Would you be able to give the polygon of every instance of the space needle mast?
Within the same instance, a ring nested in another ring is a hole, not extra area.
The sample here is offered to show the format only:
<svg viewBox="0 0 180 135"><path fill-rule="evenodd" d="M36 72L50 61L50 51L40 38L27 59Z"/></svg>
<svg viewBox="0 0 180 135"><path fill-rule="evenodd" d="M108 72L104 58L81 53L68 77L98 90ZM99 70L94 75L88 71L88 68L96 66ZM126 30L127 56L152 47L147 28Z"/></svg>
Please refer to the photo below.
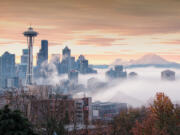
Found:
<svg viewBox="0 0 180 135"><path fill-rule="evenodd" d="M34 31L32 27L29 27L28 30L23 33L24 36L27 37L28 51L28 62L26 76L26 85L32 85L33 83L33 45L34 39L38 34L38 33Z"/></svg>

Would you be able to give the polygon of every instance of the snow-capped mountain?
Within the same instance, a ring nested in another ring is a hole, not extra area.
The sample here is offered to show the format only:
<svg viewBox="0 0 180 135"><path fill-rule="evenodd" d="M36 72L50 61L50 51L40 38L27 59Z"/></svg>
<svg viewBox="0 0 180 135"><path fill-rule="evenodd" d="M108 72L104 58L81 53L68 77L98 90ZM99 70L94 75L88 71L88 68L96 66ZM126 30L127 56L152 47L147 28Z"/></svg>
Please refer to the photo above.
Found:
<svg viewBox="0 0 180 135"><path fill-rule="evenodd" d="M136 64L168 64L173 62L170 62L159 56L155 54L148 54L146 55L145 55L139 59L133 61L132 60L130 64L132 65L133 63L133 65Z"/></svg>
<svg viewBox="0 0 180 135"><path fill-rule="evenodd" d="M124 61L120 59L116 59L112 64L113 65L123 65L129 67L133 67L131 66L135 67L150 66L155 66L162 67L160 66L167 67L176 67L180 68L180 64L173 62L168 61L160 56L159 56L155 54L148 54L146 55L145 55L142 57L136 60Z"/></svg>

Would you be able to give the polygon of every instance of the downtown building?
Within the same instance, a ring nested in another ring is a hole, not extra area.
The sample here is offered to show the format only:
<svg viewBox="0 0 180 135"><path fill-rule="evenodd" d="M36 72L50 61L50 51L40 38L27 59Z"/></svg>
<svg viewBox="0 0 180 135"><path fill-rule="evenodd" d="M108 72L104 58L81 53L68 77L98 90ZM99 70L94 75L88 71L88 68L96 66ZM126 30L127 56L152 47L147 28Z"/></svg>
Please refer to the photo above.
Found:
<svg viewBox="0 0 180 135"><path fill-rule="evenodd" d="M18 78L16 76L15 58L15 55L13 54L8 53L10 52L5 52L0 58L0 87L3 88L16 87L14 86L18 85Z"/></svg>
<svg viewBox="0 0 180 135"><path fill-rule="evenodd" d="M77 124L78 125L84 125L91 124L92 122L92 99L88 97L83 98L75 99L68 95L55 95L57 96L52 96L47 99L45 99L31 100L29 103L29 110L28 115L30 120L34 123L38 122L39 121L44 121L42 120L47 118L46 117L46 116L53 117L62 121L67 125ZM43 119L43 114L43 113L47 113L44 117Z"/></svg>
<svg viewBox="0 0 180 135"><path fill-rule="evenodd" d="M93 116L93 120L101 120L105 121L109 122L107 121L112 121L114 117L118 115L119 113L123 111L127 111L128 108L127 103L120 103L104 102L95 102L92 104Z"/></svg>
<svg viewBox="0 0 180 135"><path fill-rule="evenodd" d="M77 60L76 62L75 57L72 57L71 54L71 50L66 46L62 51L62 60L59 67L60 74L64 73L68 73L74 70L78 71L79 73L84 74L97 73L97 71L92 69L92 68L89 67L88 60L87 61L83 55L80 55L78 59Z"/></svg>
<svg viewBox="0 0 180 135"><path fill-rule="evenodd" d="M126 79L127 77L127 72L125 71L124 70L122 65L116 65L113 70L112 67L110 70L106 72L106 76L111 79Z"/></svg>
<svg viewBox="0 0 180 135"><path fill-rule="evenodd" d="M48 40L41 40L41 49L40 49L38 54L37 55L37 66L40 67L41 66L43 62L48 61Z"/></svg>
<svg viewBox="0 0 180 135"><path fill-rule="evenodd" d="M166 71L162 71L161 74L161 80L174 81L175 79L175 72L170 70L164 70Z"/></svg>
<svg viewBox="0 0 180 135"><path fill-rule="evenodd" d="M36 67L33 68L33 75L35 78L44 77L45 77L44 71L43 73L41 70L42 69L46 66L45 65L49 64L48 63L48 40L41 40L41 47L37 55L37 62Z"/></svg>
<svg viewBox="0 0 180 135"><path fill-rule="evenodd" d="M37 123L42 122L48 118L46 117L51 117L65 122L68 125L76 124L81 125L91 124L92 120L92 99L89 97L77 98L73 98L72 95L57 94L53 93L54 89L52 86L46 85L33 85L25 88L19 89L21 90L14 91L7 93L6 99L5 102L9 104L10 108L14 109L18 109L22 111L28 118L32 123Z"/></svg>
<svg viewBox="0 0 180 135"><path fill-rule="evenodd" d="M68 74L68 78L71 82L76 83L78 83L78 75L79 75L78 71L74 70L71 70Z"/></svg>
<svg viewBox="0 0 180 135"><path fill-rule="evenodd" d="M23 85L25 85L26 77L27 68L28 62L28 49L24 49L22 51L21 62L17 67L17 71L19 79L20 78L22 86Z"/></svg>
<svg viewBox="0 0 180 135"><path fill-rule="evenodd" d="M97 71L92 69L89 65L88 62L83 55L80 55L78 59L76 60L75 61L75 57L71 55L71 49L69 49L66 45L65 47L62 51L62 58L61 62L60 59L59 54L53 54L49 63L48 62L48 41L46 40L42 40L41 44L41 48L38 54L37 55L37 65L34 69L34 77L37 78L41 77L46 78L47 76L43 73L47 73L51 71L50 67L55 66L56 70L60 76L60 74L68 74L71 76L71 74L78 74L73 71L77 71L78 73L85 74L97 73ZM43 67L42 65L43 63ZM71 77L69 79L70 79Z"/></svg>
<svg viewBox="0 0 180 135"><path fill-rule="evenodd" d="M71 54L71 50L66 46L62 51L62 61L60 65L60 73L68 73L72 70L75 70L76 68L75 61L75 57L72 57Z"/></svg>

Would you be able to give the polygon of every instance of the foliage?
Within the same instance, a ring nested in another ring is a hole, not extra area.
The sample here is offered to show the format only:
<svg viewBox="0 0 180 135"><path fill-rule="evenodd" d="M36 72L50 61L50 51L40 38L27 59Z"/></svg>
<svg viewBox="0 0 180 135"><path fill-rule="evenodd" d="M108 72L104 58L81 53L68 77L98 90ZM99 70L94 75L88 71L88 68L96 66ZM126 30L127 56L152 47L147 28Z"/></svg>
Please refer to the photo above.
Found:
<svg viewBox="0 0 180 135"><path fill-rule="evenodd" d="M162 93L157 93L156 97L153 103L149 108L150 112L146 118L143 122L136 122L136 124L132 131L134 135L176 135L180 134L179 129L179 121L178 117L179 115L179 111L177 107L174 107L174 106L169 98Z"/></svg>
<svg viewBox="0 0 180 135"><path fill-rule="evenodd" d="M67 111L65 114L65 118L61 117L61 111L65 108L62 108L60 104L59 104L56 99L54 102L41 101L39 104L35 105L34 106L36 115L37 114L39 114L38 121L35 121L35 125L42 130L39 130L39 134L44 135L53 135L55 132L58 135L66 135L67 133L67 131L65 129L65 125L69 123L68 119L68 115Z"/></svg>
<svg viewBox="0 0 180 135"><path fill-rule="evenodd" d="M171 101L168 96L167 96L163 93L157 93L155 98L152 104L147 108L144 107L140 109L135 109L131 108L128 112L122 112L116 117L115 118L112 124L112 130L111 135L179 135L180 133L180 106L176 105L174 105Z"/></svg>
<svg viewBox="0 0 180 135"><path fill-rule="evenodd" d="M125 111L121 112L118 116L114 118L114 120L112 124L112 133L110 134L115 135L132 135L132 133L130 132L136 121L136 120L140 121L146 116L144 116L146 111L145 107L143 107L139 109L131 109L127 112Z"/></svg>
<svg viewBox="0 0 180 135"><path fill-rule="evenodd" d="M28 119L23 116L21 112L16 110L14 111L10 110L8 106L6 106L1 110L0 111L0 135L36 135L33 131L32 126L28 120Z"/></svg>
<svg viewBox="0 0 180 135"><path fill-rule="evenodd" d="M55 131L57 135L65 135L66 133L66 131L64 127L64 123L61 121L57 121L57 120L52 118L51 116L48 120L49 121L45 121L48 123L45 123L46 130L46 134L48 135L52 135Z"/></svg>

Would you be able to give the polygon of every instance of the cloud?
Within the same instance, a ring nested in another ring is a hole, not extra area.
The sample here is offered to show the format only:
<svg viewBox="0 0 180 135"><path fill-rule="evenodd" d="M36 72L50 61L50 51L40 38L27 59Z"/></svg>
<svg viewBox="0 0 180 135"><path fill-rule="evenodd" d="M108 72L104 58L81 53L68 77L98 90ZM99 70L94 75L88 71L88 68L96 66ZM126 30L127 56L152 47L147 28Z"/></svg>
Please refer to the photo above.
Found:
<svg viewBox="0 0 180 135"><path fill-rule="evenodd" d="M5 45L12 44L16 44L17 42L19 43L23 43L25 42L21 40L17 40L7 39L2 39L1 37L0 41L0 45Z"/></svg>
<svg viewBox="0 0 180 135"><path fill-rule="evenodd" d="M138 76L136 79L132 79L128 78L127 80L109 80L105 75L105 71L106 73L107 69L98 69L98 74L94 74L86 75L79 74L79 84L82 84L87 88L88 79L97 78L93 80L102 85L100 86L105 85L102 87L94 87L94 83L91 85L93 85L93 89L83 89L74 91L72 92L76 95L73 96L83 96L85 92L87 96L91 96L93 100L93 101L112 102L116 102L127 103L130 105L136 106L146 105L150 103L151 99L153 99L156 93L159 92L163 92L168 96L169 96L174 103L180 102L179 98L180 90L179 92L180 82L180 70L178 69L169 69L176 72L176 80L174 81L162 81L161 78L161 72L167 69L163 68L158 68L151 67L147 68L136 68L126 69L127 73L133 72L137 72ZM56 69L52 65L48 67L50 72L52 76L51 76L45 80L44 81L41 77L38 81L38 83L42 83L54 85L55 86L59 84L65 79L67 79L67 75L58 76Z"/></svg>
<svg viewBox="0 0 180 135"><path fill-rule="evenodd" d="M179 98L180 90L179 92L180 82L180 70L176 69L170 69L176 72L176 81L170 82L161 80L161 71L165 70L165 68L155 68L151 67L149 68L141 68L125 69L128 73L133 71L137 73L138 73L138 77L134 80L129 79L127 80L122 81L118 80L114 82L114 84L110 87L103 88L99 90L95 90L91 92L86 92L91 96L92 96L94 101L101 101L108 102L106 101L119 102L125 102L129 104L129 105L138 106L145 105L149 104L149 101L154 97L157 92L163 92L171 98L171 99L174 103L179 102L180 102ZM101 70L101 72L99 79L102 78L101 80L104 81L104 76L105 76L102 72L106 72ZM113 82L112 79L110 83Z"/></svg>
<svg viewBox="0 0 180 135"><path fill-rule="evenodd" d="M1 38L16 40L15 43L21 43L20 40L24 40L26 44L25 38L21 33L31 24L39 34L35 41L35 46L40 46L40 39L49 39L50 46L59 45L63 45L66 43L70 43L74 46L83 45L103 47L102 48L100 53L104 53L104 47L109 48L113 52L113 46L117 46L122 47L123 44L128 47L124 49L130 49L137 51L149 51L151 52L155 50L153 47L148 47L149 44L153 45L157 43L152 42L148 44L144 39L145 36L152 40L150 36L154 35L154 39L159 39L158 43L161 44L167 40L162 38L163 37L168 34L180 34L180 26L179 24L180 20L179 16L180 12L180 2L177 0L132 0L63 0L14 0L1 0L0 3L1 6L0 11L0 24ZM168 44L175 44L179 42L175 41L169 42L168 40ZM163 51L163 47L157 45L159 51ZM132 37L137 40L131 41ZM120 39L125 37L125 41ZM172 36L170 40L174 39ZM166 49L170 48L168 45ZM6 42L7 43L11 44L11 42ZM94 51L90 52L94 54Z"/></svg>
<svg viewBox="0 0 180 135"><path fill-rule="evenodd" d="M121 39L111 38L98 37L94 36L95 37L90 36L92 37L87 37L87 39L79 39L77 42L78 45L86 45L101 46L109 46L114 45L114 42L122 40L124 40L122 37Z"/></svg>
<svg viewBox="0 0 180 135"><path fill-rule="evenodd" d="M80 30L91 30L93 29L103 31L112 31L116 33L131 34L135 35L138 34L150 34L175 32L180 31L179 20L179 15L180 11L179 6L180 6L180 2L173 0L164 0L163 2L160 0L154 0L150 1L146 0L136 0L132 1L126 0L111 0L113 1L105 0L98 1L94 0L89 1L79 0L76 1L72 0L60 0L62 1L54 0L50 1L46 0L26 1L19 0L13 1L14 0L9 0L6 2L1 2L2 5L0 17L1 16L6 19L13 21L24 23L28 23L32 22L36 24L45 25L52 25L60 29L63 29L67 31Z"/></svg>
<svg viewBox="0 0 180 135"><path fill-rule="evenodd" d="M180 45L180 40L169 40L171 41L166 41L160 42L161 44L170 45Z"/></svg>

